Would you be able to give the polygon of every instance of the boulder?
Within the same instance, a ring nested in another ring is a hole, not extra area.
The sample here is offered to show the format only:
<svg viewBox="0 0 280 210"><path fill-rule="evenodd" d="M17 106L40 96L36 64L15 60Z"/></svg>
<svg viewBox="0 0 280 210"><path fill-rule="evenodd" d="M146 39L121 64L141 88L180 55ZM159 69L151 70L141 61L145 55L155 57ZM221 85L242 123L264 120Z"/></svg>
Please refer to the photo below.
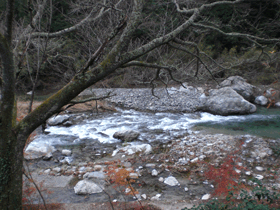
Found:
<svg viewBox="0 0 280 210"><path fill-rule="evenodd" d="M255 112L256 110L256 106L247 101L235 91L232 88L226 87L219 89L214 89L209 91L209 96L207 100L201 109L204 111L209 112L213 114L224 115L245 114L250 114Z"/></svg>
<svg viewBox="0 0 280 210"><path fill-rule="evenodd" d="M268 100L265 96L264 96L257 96L254 102L259 105L265 106L266 104L267 106Z"/></svg>
<svg viewBox="0 0 280 210"><path fill-rule="evenodd" d="M221 83L220 82L220 87L230 87L243 97L245 99L251 102L253 102L255 98L254 94L254 90L256 87L248 83L247 83L245 79L239 76L232 76L228 78Z"/></svg>
<svg viewBox="0 0 280 210"><path fill-rule="evenodd" d="M64 123L69 120L70 116L68 115L57 115L59 116L55 116L49 119L47 122L48 125L53 126L59 125Z"/></svg>
<svg viewBox="0 0 280 210"><path fill-rule="evenodd" d="M132 130L125 130L123 131L115 132L113 136L113 138L119 139L126 142L130 142L137 139L139 137L140 133Z"/></svg>
<svg viewBox="0 0 280 210"><path fill-rule="evenodd" d="M91 181L86 180L82 180L78 182L74 188L75 194L82 195L90 194L99 193L103 192L103 187L98 185L95 183Z"/></svg>
<svg viewBox="0 0 280 210"><path fill-rule="evenodd" d="M56 149L52 146L48 144L42 144L30 143L27 147L24 152L24 158L28 160L37 159L43 157L47 157L47 159L50 159L52 156L52 152L56 151Z"/></svg>

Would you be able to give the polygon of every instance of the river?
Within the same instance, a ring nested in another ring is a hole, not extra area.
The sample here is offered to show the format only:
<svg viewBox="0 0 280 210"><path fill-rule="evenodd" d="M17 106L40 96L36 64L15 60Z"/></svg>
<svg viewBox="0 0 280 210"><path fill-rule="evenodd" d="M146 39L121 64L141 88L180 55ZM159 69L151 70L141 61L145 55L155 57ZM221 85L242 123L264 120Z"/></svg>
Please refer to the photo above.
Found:
<svg viewBox="0 0 280 210"><path fill-rule="evenodd" d="M85 119L78 124L69 127L59 126L49 126L46 130L47 134L43 134L37 135L34 141L29 145L38 147L43 144L49 144L54 146L59 145L71 145L90 144L95 141L102 143L117 143L119 140L113 138L113 134L117 131L128 130L134 130L141 133L139 140L146 142L160 141L165 142L186 135L199 132L214 133L222 133L234 135L237 134L247 134L277 139L280 138L280 109L268 109L259 107L257 112L251 115L231 116L222 116L210 114L205 112L197 113L159 113L143 112L132 110L126 110L118 109L118 112L112 113L93 113L88 115L83 114Z"/></svg>

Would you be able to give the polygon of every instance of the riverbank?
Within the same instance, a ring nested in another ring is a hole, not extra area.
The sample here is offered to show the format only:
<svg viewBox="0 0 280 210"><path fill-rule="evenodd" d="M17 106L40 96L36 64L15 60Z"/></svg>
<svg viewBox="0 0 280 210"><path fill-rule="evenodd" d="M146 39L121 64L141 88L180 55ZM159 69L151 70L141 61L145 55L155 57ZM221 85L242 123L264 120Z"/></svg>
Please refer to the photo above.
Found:
<svg viewBox="0 0 280 210"><path fill-rule="evenodd" d="M202 198L214 193L218 183L205 177L204 173L210 165L221 166L228 156L232 155L236 161L232 165L238 176L238 182L250 187L254 186L253 178L259 178L268 189L280 191L279 167L278 160L271 148L275 147L279 141L247 135L239 135L235 136L220 134L195 133L171 136L164 140L158 137L153 141L148 141L152 137L131 143L125 143L118 141L107 143L84 139L75 143L63 144L56 142L55 149L50 156L44 156L27 162L33 178L39 183L43 182L44 195L48 203L73 203L88 205L103 202L109 204L109 193L111 203L124 203L135 201L134 195L130 195L125 192L131 187L126 183L114 189L114 183L108 174L113 172L117 169L125 169L134 181L131 185L139 193L137 198L146 203L156 203L164 209L168 209L167 205L181 208L188 205L196 204L203 201ZM76 121L77 125L92 122L98 123L92 127L96 128L108 123L114 125L113 119L127 124L134 123L129 111L117 116L115 112L102 114L96 114L90 118L84 118L93 114L91 113L77 114L77 117L85 121ZM75 194L74 188L80 180L101 185L104 191L91 194L79 195ZM152 114L159 117L159 122L167 121L163 114ZM138 145L151 145L149 152L145 149L141 150ZM54 137L52 133L45 135L49 142ZM55 134L57 140L65 139L66 136ZM183 120L182 115L176 120L173 115L169 115L174 121ZM75 125L69 127L59 126L54 127L66 129L73 129ZM84 127L77 129L81 132L92 128ZM162 131L158 130L154 135L161 135ZM121 118L121 115L128 120L132 120L130 123ZM107 139L106 132L100 135ZM103 118L112 114L112 118ZM200 116L193 115L192 120ZM170 179L176 182L171 182L164 182ZM71 137L73 141L78 138ZM143 113L138 114L143 117Z"/></svg>
<svg viewBox="0 0 280 210"><path fill-rule="evenodd" d="M191 114L183 113L172 113L181 108L182 103L172 105L171 97L179 93L180 87L168 89L153 92L162 94L162 101L151 94L151 89L136 89L134 93L130 90L118 89L114 92L120 91L121 95L104 102L87 102L87 104L72 107L65 112L70 120L63 125L51 126L46 129L47 134L40 137L41 130L37 132L37 136L52 145L51 152L36 159L30 159L26 161L33 178L42 184L43 193L47 203L62 203L66 205L79 206L79 204L86 206L97 205L108 205L121 203L125 204L139 200L145 204L151 203L162 209L181 209L207 200L214 195L219 183L206 177L205 172L214 165L217 169L225 164L229 157L233 158L235 162L230 162L231 167L226 170L233 171L236 182L252 189L255 185L254 178L259 179L269 190L280 191L280 171L277 157L272 148L279 147L279 139L273 139L244 135L209 134L205 132L190 130L188 123L215 116L210 114L196 113ZM136 125L138 121L143 123L140 139L131 143L111 139L114 132L123 129L129 125ZM139 112L131 110L135 104L141 108L164 106L165 103L173 109L168 109L171 113L156 113ZM186 100L191 103L186 106L190 112L197 105L192 103L202 94L196 89L192 89L191 93L198 93L193 95L183 94L191 99L176 97L176 100ZM121 168L132 183L125 181L118 183L109 175L122 176L118 172ZM86 193L78 193L77 187L78 183L83 183ZM98 89L95 96L107 94L108 89ZM152 99L161 103L151 104L138 102ZM120 111L111 104L120 105L126 108L126 111ZM92 189L92 185L97 186L97 190L91 194L87 191ZM224 117L220 119L234 119L234 116ZM117 100L125 100L125 106ZM108 130L104 126L105 124L112 127ZM38 198L33 198L33 202L39 202ZM157 120L156 125L150 120ZM178 132L179 126L182 131ZM135 189L135 193L130 194Z"/></svg>

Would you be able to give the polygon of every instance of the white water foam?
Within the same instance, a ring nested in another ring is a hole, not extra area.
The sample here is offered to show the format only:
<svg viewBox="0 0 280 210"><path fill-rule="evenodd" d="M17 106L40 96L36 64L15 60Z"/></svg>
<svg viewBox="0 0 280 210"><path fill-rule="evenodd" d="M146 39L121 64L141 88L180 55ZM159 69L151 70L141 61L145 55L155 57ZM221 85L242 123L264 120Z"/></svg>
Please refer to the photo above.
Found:
<svg viewBox="0 0 280 210"><path fill-rule="evenodd" d="M271 116L254 114L250 115L234 116L221 116L203 112L191 114L189 113L153 113L141 112L133 110L123 110L119 109L117 112L110 115L106 114L106 115L99 114L97 118L84 120L82 123L68 127L60 126L49 126L46 130L49 134L38 135L34 141L30 144L48 144L52 145L63 144L79 144L85 139L94 141L98 141L102 143L112 143L120 141L113 138L113 134L118 131L127 130L134 130L141 133L140 140L146 140L150 141L159 140L170 140L177 136L183 135L191 132L192 127L200 123L217 123L255 120L263 120L276 117L272 115Z"/></svg>

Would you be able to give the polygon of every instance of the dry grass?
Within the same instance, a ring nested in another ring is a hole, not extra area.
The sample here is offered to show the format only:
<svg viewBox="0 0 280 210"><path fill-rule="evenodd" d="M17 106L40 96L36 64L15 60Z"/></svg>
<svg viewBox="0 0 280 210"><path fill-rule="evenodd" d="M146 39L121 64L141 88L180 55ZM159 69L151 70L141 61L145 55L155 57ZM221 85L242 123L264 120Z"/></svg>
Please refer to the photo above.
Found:
<svg viewBox="0 0 280 210"><path fill-rule="evenodd" d="M72 113L83 112L92 111L96 111L96 107L98 110L98 112L112 111L116 111L117 110L113 107L109 105L104 101L92 101L84 103L80 104L77 104L67 109L67 111L68 111ZM17 119L20 120L25 117L28 113L29 103L31 102L27 101L18 101L17 104ZM33 110L39 106L42 102L43 101L34 101L32 108L32 110ZM64 106L63 109L66 109L67 106Z"/></svg>

